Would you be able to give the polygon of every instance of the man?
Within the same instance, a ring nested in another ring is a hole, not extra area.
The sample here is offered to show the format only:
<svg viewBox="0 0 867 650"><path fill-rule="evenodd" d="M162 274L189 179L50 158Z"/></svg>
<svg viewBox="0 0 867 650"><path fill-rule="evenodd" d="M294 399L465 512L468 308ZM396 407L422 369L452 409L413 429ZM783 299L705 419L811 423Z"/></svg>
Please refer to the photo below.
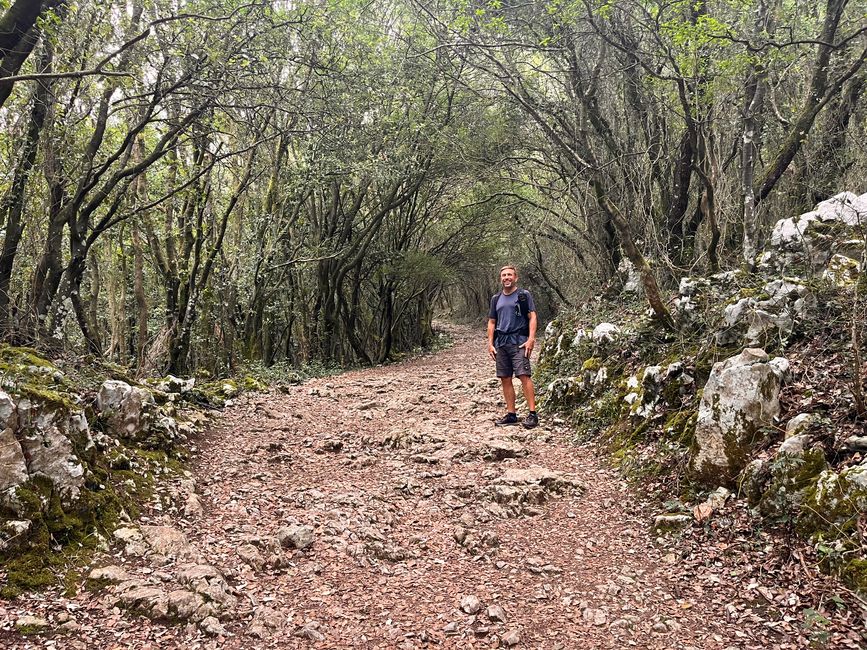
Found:
<svg viewBox="0 0 867 650"><path fill-rule="evenodd" d="M507 409L506 415L494 422L498 426L515 425L519 423L516 411L516 395L512 380L513 375L518 377L530 412L521 424L528 429L538 426L534 388L531 378L530 357L534 348L537 324L537 317L534 303L531 293L517 287L518 275L515 266L507 265L500 269L500 280L502 290L491 298L487 333L490 357L496 362L496 375L500 378Z"/></svg>

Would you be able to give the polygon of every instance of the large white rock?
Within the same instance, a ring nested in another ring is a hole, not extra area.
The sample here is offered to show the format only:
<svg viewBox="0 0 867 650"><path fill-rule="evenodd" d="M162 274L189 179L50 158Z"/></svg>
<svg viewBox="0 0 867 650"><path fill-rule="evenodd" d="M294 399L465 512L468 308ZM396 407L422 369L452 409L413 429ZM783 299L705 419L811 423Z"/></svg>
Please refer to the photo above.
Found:
<svg viewBox="0 0 867 650"><path fill-rule="evenodd" d="M798 216L779 220L774 226L768 246L759 260L760 266L777 270L785 270L795 266L814 271L822 270L836 253L859 258L858 248L863 249L863 238L862 227L867 221L867 194L858 196L850 192L843 192L817 205L814 210ZM862 243L853 251L849 241L854 236Z"/></svg>
<svg viewBox="0 0 867 650"><path fill-rule="evenodd" d="M106 380L101 386L97 396L96 402L98 410L103 411L110 409L119 409L124 401L131 393L132 387L128 384L120 380Z"/></svg>
<svg viewBox="0 0 867 650"><path fill-rule="evenodd" d="M105 419L111 433L119 437L129 439L135 439L148 432L155 414L155 403L152 394L143 388L131 386L125 382L118 380L107 380L100 388L96 402L97 408Z"/></svg>
<svg viewBox="0 0 867 650"><path fill-rule="evenodd" d="M612 343L620 332L620 328L616 325L609 323L601 323L595 327L592 333L592 339L595 344L603 344Z"/></svg>
<svg viewBox="0 0 867 650"><path fill-rule="evenodd" d="M858 196L851 192L846 191L819 203L816 207L816 211L824 221L837 220L851 226L856 226L867 223L867 195Z"/></svg>
<svg viewBox="0 0 867 650"><path fill-rule="evenodd" d="M23 454L27 461L27 471L30 476L40 476L50 479L65 502L71 502L77 499L84 482L85 471L80 459L76 455L69 435L83 433L76 430L79 425L77 417L72 427L70 423L70 414L67 408L50 402L36 401L23 396L17 402L18 420L18 431L16 437L20 443ZM90 443L89 432L85 431L85 443Z"/></svg>
<svg viewBox="0 0 867 650"><path fill-rule="evenodd" d="M700 402L695 434L696 446L690 462L690 470L699 481L714 486L732 484L735 478L750 460L754 435L760 427L771 424L780 411L779 392L788 369L788 363L783 357L770 361L766 351L749 347L737 355L714 365L706 385Z"/></svg>

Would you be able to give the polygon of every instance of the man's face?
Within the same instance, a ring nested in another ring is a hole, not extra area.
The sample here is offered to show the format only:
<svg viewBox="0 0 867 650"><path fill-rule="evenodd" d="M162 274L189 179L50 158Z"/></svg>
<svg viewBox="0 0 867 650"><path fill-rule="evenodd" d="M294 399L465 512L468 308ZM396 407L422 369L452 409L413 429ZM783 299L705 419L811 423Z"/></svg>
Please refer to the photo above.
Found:
<svg viewBox="0 0 867 650"><path fill-rule="evenodd" d="M504 289L510 289L515 286L517 280L517 276L516 272L512 269L503 269L500 273L500 280L502 285Z"/></svg>

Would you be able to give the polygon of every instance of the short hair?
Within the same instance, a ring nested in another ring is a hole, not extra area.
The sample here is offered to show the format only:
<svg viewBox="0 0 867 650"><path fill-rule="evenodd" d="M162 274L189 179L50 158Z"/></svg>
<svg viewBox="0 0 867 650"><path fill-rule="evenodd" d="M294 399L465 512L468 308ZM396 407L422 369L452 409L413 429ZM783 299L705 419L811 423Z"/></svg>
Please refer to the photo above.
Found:
<svg viewBox="0 0 867 650"><path fill-rule="evenodd" d="M501 267L499 273L501 274L504 270L509 269L513 270L517 276L518 272L517 269L514 265L508 264Z"/></svg>

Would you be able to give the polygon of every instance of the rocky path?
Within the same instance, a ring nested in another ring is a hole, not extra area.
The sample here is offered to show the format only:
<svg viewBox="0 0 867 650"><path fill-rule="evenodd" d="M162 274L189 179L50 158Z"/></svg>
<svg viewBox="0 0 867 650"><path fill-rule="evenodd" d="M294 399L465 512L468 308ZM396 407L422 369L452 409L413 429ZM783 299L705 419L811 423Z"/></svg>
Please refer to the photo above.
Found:
<svg viewBox="0 0 867 650"><path fill-rule="evenodd" d="M175 488L188 496L187 506L175 513L155 513L115 534L121 548L112 556L103 557L90 585L105 585L73 596L48 595L30 603L35 612L70 633L50 640L54 647L107 648L589 648L768 648L748 616L734 624L733 604L715 595L713 582L679 574L679 558L654 544L648 513L641 511L618 476L594 457L592 448L568 445L566 430L545 419L536 431L491 425L500 408L498 389L480 337L457 329L455 346L430 358L308 382L287 392L242 397L203 440L191 480ZM44 639L6 635L7 647L43 647ZM796 647L793 640L778 632L776 648Z"/></svg>

